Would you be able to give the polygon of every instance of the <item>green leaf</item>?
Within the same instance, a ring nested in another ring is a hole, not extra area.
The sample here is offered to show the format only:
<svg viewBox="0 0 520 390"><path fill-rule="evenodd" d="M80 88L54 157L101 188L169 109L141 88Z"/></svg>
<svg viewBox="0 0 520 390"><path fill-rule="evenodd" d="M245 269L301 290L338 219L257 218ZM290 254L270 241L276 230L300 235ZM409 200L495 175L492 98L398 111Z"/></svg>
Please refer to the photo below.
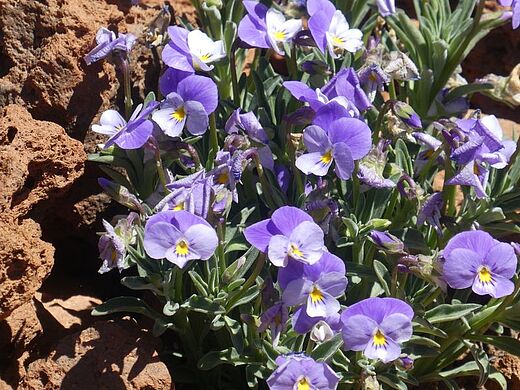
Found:
<svg viewBox="0 0 520 390"><path fill-rule="evenodd" d="M500 388L502 390L507 390L508 386L507 381L504 375L493 367L491 367L491 373L488 378L489 380L493 380Z"/></svg>
<svg viewBox="0 0 520 390"><path fill-rule="evenodd" d="M482 225L486 225L491 223L494 222L502 221L506 219L506 217L500 207L494 207L491 209L486 211L477 218L477 222Z"/></svg>
<svg viewBox="0 0 520 390"><path fill-rule="evenodd" d="M208 296L208 286L206 282L203 279L196 271L192 270L188 272L188 276L189 275L194 285L198 292L204 296Z"/></svg>
<svg viewBox="0 0 520 390"><path fill-rule="evenodd" d="M145 315L150 318L155 319L161 317L159 313L155 312L151 307L142 300L135 297L124 296L110 299L93 309L91 314L94 316L98 316L110 314L120 312L129 312L141 314Z"/></svg>
<svg viewBox="0 0 520 390"><path fill-rule="evenodd" d="M206 314L221 314L225 313L225 309L220 305L212 301L208 298L195 295L193 295L187 300L189 301L184 302L181 306L189 310Z"/></svg>
<svg viewBox="0 0 520 390"><path fill-rule="evenodd" d="M453 321L459 319L464 316L473 312L482 306L478 304L442 304L432 309L427 311L424 316L429 322L433 324L437 323L441 323Z"/></svg>
<svg viewBox="0 0 520 390"><path fill-rule="evenodd" d="M151 91L146 96L143 103L143 107L146 107L148 104L149 103L156 100L155 92Z"/></svg>
<svg viewBox="0 0 520 390"><path fill-rule="evenodd" d="M244 348L244 336L242 332L242 328L239 322L227 316L223 317L225 323L234 347L235 347L238 353L243 354Z"/></svg>
<svg viewBox="0 0 520 390"><path fill-rule="evenodd" d="M138 276L130 276L121 278L121 284L133 290L149 290L157 292L160 292L160 290L150 282L147 278Z"/></svg>
<svg viewBox="0 0 520 390"><path fill-rule="evenodd" d="M470 84L464 85L454 88L445 96L444 100L447 102L478 92L479 92L494 88L492 84L487 83L477 84Z"/></svg>
<svg viewBox="0 0 520 390"><path fill-rule="evenodd" d="M214 351L210 352L205 355L198 361L197 366L199 369L205 371L210 370L220 365L224 364L228 364L236 366L247 364L254 361L252 358L239 354L235 348L229 348L224 350L218 351Z"/></svg>
<svg viewBox="0 0 520 390"><path fill-rule="evenodd" d="M227 267L222 276L222 281L225 285L232 281L243 277L247 271L251 268L255 261L258 256L259 252L256 248L250 247L244 255L240 257L230 265Z"/></svg>
<svg viewBox="0 0 520 390"><path fill-rule="evenodd" d="M477 387L483 386L486 382L489 376L490 372L490 365L489 358L485 351L477 345L474 344L470 346L470 351L479 369L479 379Z"/></svg>
<svg viewBox="0 0 520 390"><path fill-rule="evenodd" d="M240 299L233 303L233 305L228 309L230 310L233 308L250 302L257 297L260 291L260 289L255 284L248 289L244 295L240 297ZM230 295L230 301L234 297ZM240 293L239 289L236 293Z"/></svg>
<svg viewBox="0 0 520 390"><path fill-rule="evenodd" d="M413 335L409 341L407 343L427 346L433 348L440 348L440 345L436 342L430 338L421 336Z"/></svg>
<svg viewBox="0 0 520 390"><path fill-rule="evenodd" d="M485 343L490 344L504 351L516 356L520 356L520 340L516 339L512 337L505 336L483 335L471 335L466 337L473 341L480 341Z"/></svg>
<svg viewBox="0 0 520 390"><path fill-rule="evenodd" d="M377 379L381 382L382 382L386 384L391 388L399 390L408 390L408 388L406 384L396 375L392 373L388 372L383 375L377 375Z"/></svg>
<svg viewBox="0 0 520 390"><path fill-rule="evenodd" d="M448 336L444 331L434 326L428 321L422 317L416 316L412 322L414 328L414 332L417 332L429 334L442 338L447 338Z"/></svg>
<svg viewBox="0 0 520 390"><path fill-rule="evenodd" d="M311 352L310 356L317 361L327 361L333 357L336 352L340 349L343 344L342 333L337 334L329 340L323 343L318 346Z"/></svg>
<svg viewBox="0 0 520 390"><path fill-rule="evenodd" d="M388 270L384 264L379 261L375 259L373 261L373 265L375 273L382 287L386 294L386 295L390 296L391 295L389 286L390 280L390 274Z"/></svg>

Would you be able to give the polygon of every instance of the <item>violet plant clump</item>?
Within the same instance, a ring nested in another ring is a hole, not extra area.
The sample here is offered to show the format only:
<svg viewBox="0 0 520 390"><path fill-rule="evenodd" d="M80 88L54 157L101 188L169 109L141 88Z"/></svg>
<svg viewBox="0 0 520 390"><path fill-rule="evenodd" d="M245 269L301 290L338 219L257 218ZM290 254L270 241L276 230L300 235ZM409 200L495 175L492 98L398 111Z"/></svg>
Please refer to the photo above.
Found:
<svg viewBox="0 0 520 390"><path fill-rule="evenodd" d="M110 299L93 310L94 316L123 312L152 319L152 332L166 343L162 357L168 363L178 389L406 389L433 383L457 390L457 377L475 376L475 388L489 381L506 390L504 376L489 364L488 345L520 356L520 342L510 335L520 331L520 281L518 270L520 219L520 162L517 142L506 136L497 117L468 109L470 95L499 88L487 82L468 83L460 74L460 64L483 35L510 20L517 27L519 1L502 1L503 10L484 14L484 0L414 2L417 24L390 0L255 2L192 1L198 15L198 29L163 7L145 34L155 61L145 85L155 85L146 96L137 96L131 72L132 47L142 43L134 36L101 28L84 62L113 61L123 78L124 110L114 107L104 111L91 130L107 137L90 159L99 163L107 177L99 179L99 185L129 212L104 224L99 242L101 273L120 271L122 284L134 292Z"/></svg>

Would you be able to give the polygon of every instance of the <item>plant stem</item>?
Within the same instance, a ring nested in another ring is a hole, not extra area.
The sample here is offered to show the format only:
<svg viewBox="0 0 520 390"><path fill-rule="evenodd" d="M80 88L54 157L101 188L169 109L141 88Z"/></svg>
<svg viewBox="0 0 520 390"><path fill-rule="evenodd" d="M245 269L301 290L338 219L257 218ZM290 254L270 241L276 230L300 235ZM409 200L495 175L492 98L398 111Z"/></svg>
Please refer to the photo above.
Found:
<svg viewBox="0 0 520 390"><path fill-rule="evenodd" d="M167 187L167 181L164 172L164 170L160 153L160 149L155 145L153 145L154 149L154 154L156 163L156 167L159 179L165 193L169 195L170 191Z"/></svg>
<svg viewBox="0 0 520 390"><path fill-rule="evenodd" d="M229 300L226 306L226 312L228 312L239 299L246 293L249 288L256 280L256 279L262 270L265 263L266 254L261 252L258 257L254 268L251 274L241 287L239 291L233 298Z"/></svg>
<svg viewBox="0 0 520 390"><path fill-rule="evenodd" d="M230 68L232 85L233 95L233 102L235 106L239 106L239 93L238 82L236 64L236 51L235 44L233 44L231 48L230 59Z"/></svg>
<svg viewBox="0 0 520 390"><path fill-rule="evenodd" d="M218 135L216 125L216 121L215 112L209 115L210 137L210 150L208 155L208 159L206 162L206 168L213 167L215 157L217 153L219 146L218 139Z"/></svg>
<svg viewBox="0 0 520 390"><path fill-rule="evenodd" d="M128 121L132 114L132 109L131 86L131 71L129 61L125 54L121 59L120 64L122 70L123 76L124 99L125 113L125 117Z"/></svg>
<svg viewBox="0 0 520 390"><path fill-rule="evenodd" d="M224 225L225 227L225 222L223 223L219 221L217 225L218 244L217 252L219 261L220 275L225 271L226 267L226 261L224 249L225 237L225 232Z"/></svg>

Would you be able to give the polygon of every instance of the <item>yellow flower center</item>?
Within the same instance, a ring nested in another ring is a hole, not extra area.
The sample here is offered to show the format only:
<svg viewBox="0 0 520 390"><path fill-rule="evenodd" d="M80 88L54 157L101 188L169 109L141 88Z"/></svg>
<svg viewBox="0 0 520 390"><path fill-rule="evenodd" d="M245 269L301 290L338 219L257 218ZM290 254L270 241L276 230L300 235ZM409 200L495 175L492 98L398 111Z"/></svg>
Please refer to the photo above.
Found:
<svg viewBox="0 0 520 390"><path fill-rule="evenodd" d="M386 338L384 334L379 330L374 334L373 339L373 343L376 347L380 347L385 345L386 343Z"/></svg>
<svg viewBox="0 0 520 390"><path fill-rule="evenodd" d="M228 183L229 179L229 176L227 172L224 172L217 176L217 182L220 184L224 184Z"/></svg>
<svg viewBox="0 0 520 390"><path fill-rule="evenodd" d="M302 377L304 378L299 379L297 383L297 390L310 390L311 388L311 386L306 377Z"/></svg>
<svg viewBox="0 0 520 390"><path fill-rule="evenodd" d="M303 254L299 248L296 244L291 243L290 246L289 251L289 255L292 256L294 255L298 257L303 257Z"/></svg>
<svg viewBox="0 0 520 390"><path fill-rule="evenodd" d="M111 261L114 262L115 262L117 255L117 253L115 249L113 249L111 255Z"/></svg>
<svg viewBox="0 0 520 390"><path fill-rule="evenodd" d="M183 106L180 106L178 109L171 114L172 119L176 120L178 122L182 121L185 118L186 114Z"/></svg>
<svg viewBox="0 0 520 390"><path fill-rule="evenodd" d="M323 293L315 286L314 285L313 289L310 294L311 299L312 303L315 303L323 300Z"/></svg>
<svg viewBox="0 0 520 390"><path fill-rule="evenodd" d="M282 31L278 31L274 33L274 36L275 40L280 41L284 41L286 38L286 33Z"/></svg>
<svg viewBox="0 0 520 390"><path fill-rule="evenodd" d="M328 150L324 155L322 155L320 159L323 164L329 164L332 160L332 150Z"/></svg>
<svg viewBox="0 0 520 390"><path fill-rule="evenodd" d="M484 283L488 283L492 281L492 275L488 268L484 266L478 271L478 275L480 282Z"/></svg>
<svg viewBox="0 0 520 390"><path fill-rule="evenodd" d="M175 211L185 210L184 209L184 204L185 203L181 202L180 203L174 206L173 209Z"/></svg>
<svg viewBox="0 0 520 390"><path fill-rule="evenodd" d="M332 38L332 43L333 41L334 46L339 46L343 44L344 44L344 43L343 39L340 38L336 36Z"/></svg>
<svg viewBox="0 0 520 390"><path fill-rule="evenodd" d="M475 163L473 167L473 172L475 175L479 175L480 173L480 169L478 165L478 164Z"/></svg>
<svg viewBox="0 0 520 390"><path fill-rule="evenodd" d="M210 60L211 56L210 54L204 54L199 57L199 58L202 62L206 62Z"/></svg>
<svg viewBox="0 0 520 390"><path fill-rule="evenodd" d="M189 247L188 243L184 240L180 240L176 245L176 249L175 250L177 255L184 256L188 254L189 252Z"/></svg>

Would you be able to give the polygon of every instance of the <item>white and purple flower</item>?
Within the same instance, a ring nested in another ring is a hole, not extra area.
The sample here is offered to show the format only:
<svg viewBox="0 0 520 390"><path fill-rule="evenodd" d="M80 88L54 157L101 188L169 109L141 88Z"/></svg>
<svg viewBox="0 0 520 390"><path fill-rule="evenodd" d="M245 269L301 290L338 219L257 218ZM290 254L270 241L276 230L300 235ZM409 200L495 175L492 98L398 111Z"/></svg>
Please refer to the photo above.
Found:
<svg viewBox="0 0 520 390"><path fill-rule="evenodd" d="M466 231L452 237L443 251L443 256L445 260L443 270L443 276L450 287L457 289L471 288L477 295L490 295L494 298L499 298L512 294L514 286L510 279L515 275L517 266L517 258L513 247L509 244L497 241L488 233L481 231Z"/></svg>
<svg viewBox="0 0 520 390"><path fill-rule="evenodd" d="M264 4L254 1L244 1L243 4L246 9L247 13L241 21L238 27L238 35L243 42L253 47L264 48L271 48L281 55L284 55L283 44L291 41L294 36L302 29L302 23L301 19L286 19L283 13L273 8L267 8Z"/></svg>
<svg viewBox="0 0 520 390"><path fill-rule="evenodd" d="M341 313L342 331L345 350L363 351L364 355L371 359L381 359L385 364L398 358L401 353L400 343L407 341L412 337L412 321L414 314L413 309L406 303L396 298L380 298L376 297L365 299L348 307Z"/></svg>
<svg viewBox="0 0 520 390"><path fill-rule="evenodd" d="M318 389L335 390L339 382L339 377L326 362L317 362L313 359L303 354L293 354L291 355L280 355L276 360L277 368L266 381L270 390L309 390Z"/></svg>
<svg viewBox="0 0 520 390"><path fill-rule="evenodd" d="M163 50L162 54L162 58L165 64L170 67L179 70L192 73L198 70L209 71L213 69L212 63L218 61L226 56L224 45L222 40L214 41L203 32L199 30L188 31L184 28L176 26L172 26L168 28L170 40Z"/></svg>
<svg viewBox="0 0 520 390"><path fill-rule="evenodd" d="M276 210L269 219L261 221L250 226L244 230L244 235L247 241L261 251L268 254L269 259L276 267L286 267L291 259L308 264L314 264L321 258L324 251L324 235L322 230L312 219L307 213L295 207L285 206Z"/></svg>
<svg viewBox="0 0 520 390"><path fill-rule="evenodd" d="M214 229L203 219L186 211L163 211L152 216L146 223L144 235L144 248L149 257L156 259L165 259L175 264L180 268L184 268L190 260L207 260L213 255L218 244L218 238Z"/></svg>
<svg viewBox="0 0 520 390"><path fill-rule="evenodd" d="M191 75L178 82L177 87L175 92L170 92L161 104L160 109L153 114L152 118L166 134L171 137L179 137L185 125L188 132L193 135L201 135L205 133L208 127L209 121L209 115L214 112L218 104L218 90L216 85L210 78L197 75Z"/></svg>
<svg viewBox="0 0 520 390"><path fill-rule="evenodd" d="M351 176L354 169L355 161L360 159L367 155L371 148L371 132L369 127L363 122L354 118L341 118L331 122L320 120L319 122L324 128L317 125L313 125L306 128L304 132L303 139L308 152L299 157L296 161L296 166L304 173L308 175L313 174L317 176L325 176L328 172L333 162L335 162L335 171L337 176L343 180L348 180Z"/></svg>
<svg viewBox="0 0 520 390"><path fill-rule="evenodd" d="M309 29L319 49L324 53L327 48L332 57L336 58L345 51L354 53L363 47L363 33L358 29L351 29L343 13L335 8L333 4L328 0L308 0L307 5L307 10L310 16L308 23Z"/></svg>

